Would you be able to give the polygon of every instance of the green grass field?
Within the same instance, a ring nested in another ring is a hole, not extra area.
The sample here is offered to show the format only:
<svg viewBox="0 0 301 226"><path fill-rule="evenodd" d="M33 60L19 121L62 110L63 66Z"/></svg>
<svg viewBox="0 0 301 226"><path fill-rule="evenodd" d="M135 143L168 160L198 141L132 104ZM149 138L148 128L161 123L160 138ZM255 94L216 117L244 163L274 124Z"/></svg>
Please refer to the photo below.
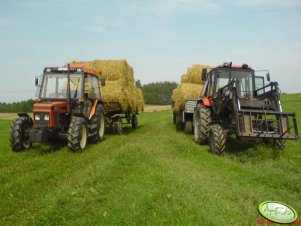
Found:
<svg viewBox="0 0 301 226"><path fill-rule="evenodd" d="M210 154L208 146L199 146L193 141L193 137L175 129L170 110L161 112L145 113L139 115L139 126L136 131L128 128L123 136L106 135L105 140L97 145L89 145L84 153L72 153L63 145L48 145L34 144L32 149L21 153L13 153L10 149L8 139L10 120L0 120L0 193L1 197L0 208L0 225L257 225L257 220L262 219L257 210L259 203L268 200L274 200L284 202L294 207L300 216L301 212L301 141L288 141L285 151L278 151L264 145L244 145L231 141L223 157ZM301 127L301 94L283 96L283 107L285 111L296 111Z"/></svg>

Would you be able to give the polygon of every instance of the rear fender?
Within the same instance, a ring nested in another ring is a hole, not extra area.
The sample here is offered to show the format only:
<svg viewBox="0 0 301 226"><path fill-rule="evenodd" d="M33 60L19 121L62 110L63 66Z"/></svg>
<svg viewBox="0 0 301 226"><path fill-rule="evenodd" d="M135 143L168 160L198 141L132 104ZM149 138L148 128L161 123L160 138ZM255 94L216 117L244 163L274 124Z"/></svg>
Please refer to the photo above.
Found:
<svg viewBox="0 0 301 226"><path fill-rule="evenodd" d="M201 102L204 106L208 107L211 107L213 104L213 102L210 98L204 97L202 99L201 97L200 104Z"/></svg>

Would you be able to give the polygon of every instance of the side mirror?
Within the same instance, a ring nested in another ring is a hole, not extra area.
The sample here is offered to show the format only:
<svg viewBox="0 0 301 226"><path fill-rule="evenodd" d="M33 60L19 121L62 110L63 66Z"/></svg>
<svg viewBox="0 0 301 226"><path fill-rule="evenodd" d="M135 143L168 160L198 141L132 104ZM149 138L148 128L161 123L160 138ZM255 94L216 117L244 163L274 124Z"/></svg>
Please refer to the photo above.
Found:
<svg viewBox="0 0 301 226"><path fill-rule="evenodd" d="M101 86L105 86L105 83L106 85L105 79L101 78Z"/></svg>
<svg viewBox="0 0 301 226"><path fill-rule="evenodd" d="M268 83L270 80L270 74L268 73L266 75Z"/></svg>
<svg viewBox="0 0 301 226"><path fill-rule="evenodd" d="M35 86L38 86L39 82L39 80L37 76L35 79Z"/></svg>
<svg viewBox="0 0 301 226"><path fill-rule="evenodd" d="M207 73L207 68L203 68L202 70L201 79L202 81L206 81Z"/></svg>

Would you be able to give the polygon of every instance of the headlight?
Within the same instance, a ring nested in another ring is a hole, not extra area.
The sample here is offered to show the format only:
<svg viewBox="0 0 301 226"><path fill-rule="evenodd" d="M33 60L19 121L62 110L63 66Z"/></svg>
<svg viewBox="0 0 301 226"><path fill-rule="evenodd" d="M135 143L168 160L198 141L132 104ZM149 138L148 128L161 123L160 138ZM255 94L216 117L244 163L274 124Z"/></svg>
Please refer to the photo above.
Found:
<svg viewBox="0 0 301 226"><path fill-rule="evenodd" d="M34 116L35 120L37 120L37 121L41 119L41 115L39 114L35 114L35 118Z"/></svg>
<svg viewBox="0 0 301 226"><path fill-rule="evenodd" d="M44 116L44 120L47 121L49 121L49 114L45 114Z"/></svg>

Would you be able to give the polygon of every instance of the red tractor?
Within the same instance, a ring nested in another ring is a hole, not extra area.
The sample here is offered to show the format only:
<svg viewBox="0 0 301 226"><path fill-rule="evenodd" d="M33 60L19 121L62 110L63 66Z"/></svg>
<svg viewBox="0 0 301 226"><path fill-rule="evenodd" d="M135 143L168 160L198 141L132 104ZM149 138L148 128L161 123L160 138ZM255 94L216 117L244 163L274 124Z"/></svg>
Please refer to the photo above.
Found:
<svg viewBox="0 0 301 226"><path fill-rule="evenodd" d="M17 118L13 122L10 129L10 145L13 151L17 152L30 148L33 142L56 142L57 139L67 139L69 150L76 151L85 149L88 139L92 144L103 140L105 128L104 113L104 109L100 91L100 76L97 72L82 65L69 65L62 67L46 67L40 80L37 77L35 82L37 87L38 102L33 105L33 119L26 113L19 113Z"/></svg>
<svg viewBox="0 0 301 226"><path fill-rule="evenodd" d="M270 82L270 77L268 72L265 79L270 83L266 83L264 77L259 76L255 76L255 71L245 64L241 65L232 65L232 63L226 63L213 69L207 74L207 70L203 70L202 76L202 80L206 81L200 99L197 101L193 119L194 131L194 139L199 144L204 144L209 142L211 151L217 154L221 154L224 152L227 138L232 134L236 135L236 139L253 139L271 144L276 148L281 149L285 148L285 139L298 139L299 137L296 116L294 112L283 112L280 99L280 92L277 82Z"/></svg>

